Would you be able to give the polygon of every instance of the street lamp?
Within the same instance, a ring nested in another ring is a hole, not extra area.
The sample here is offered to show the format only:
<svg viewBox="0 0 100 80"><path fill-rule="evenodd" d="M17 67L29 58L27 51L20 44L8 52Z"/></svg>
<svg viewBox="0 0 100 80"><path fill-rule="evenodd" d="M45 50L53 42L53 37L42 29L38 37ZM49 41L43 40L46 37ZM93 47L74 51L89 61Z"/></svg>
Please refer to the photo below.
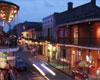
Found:
<svg viewBox="0 0 100 80"><path fill-rule="evenodd" d="M2 22L2 26L6 25L5 24L5 22L11 23L13 20L15 16L18 12L19 8L19 6L13 3L7 1L3 1L1 0L0 3L0 19Z"/></svg>

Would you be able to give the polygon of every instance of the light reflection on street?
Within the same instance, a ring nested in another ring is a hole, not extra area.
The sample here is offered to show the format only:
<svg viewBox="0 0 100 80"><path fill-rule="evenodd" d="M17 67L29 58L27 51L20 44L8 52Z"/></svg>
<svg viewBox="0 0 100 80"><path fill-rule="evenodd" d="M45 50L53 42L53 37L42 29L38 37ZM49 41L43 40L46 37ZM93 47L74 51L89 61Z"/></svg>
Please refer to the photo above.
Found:
<svg viewBox="0 0 100 80"><path fill-rule="evenodd" d="M39 67L34 64L33 65L44 77L45 75L45 74Z"/></svg>
<svg viewBox="0 0 100 80"><path fill-rule="evenodd" d="M48 71L54 76L56 75L56 73L46 66L44 65L46 64L42 64L40 65Z"/></svg>
<svg viewBox="0 0 100 80"><path fill-rule="evenodd" d="M31 64L44 76L47 80L51 80L46 76L44 75L46 75L39 67L34 64Z"/></svg>

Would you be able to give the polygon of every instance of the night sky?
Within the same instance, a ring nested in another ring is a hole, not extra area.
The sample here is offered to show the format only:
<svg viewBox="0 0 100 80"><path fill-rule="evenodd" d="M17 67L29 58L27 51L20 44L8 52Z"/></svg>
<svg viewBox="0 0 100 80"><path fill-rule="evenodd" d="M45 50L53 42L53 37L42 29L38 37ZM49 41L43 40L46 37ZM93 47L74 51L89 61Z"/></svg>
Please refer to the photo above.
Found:
<svg viewBox="0 0 100 80"><path fill-rule="evenodd" d="M66 10L67 10L67 4L69 1L74 3L74 7L76 7L83 4L90 2L92 0L7 0L5 1L9 1L14 3L20 6L19 15L19 22L30 21L41 22L42 21L42 17L43 18L54 13L55 12L62 12ZM99 5L100 7L100 0L97 0L97 5Z"/></svg>
<svg viewBox="0 0 100 80"><path fill-rule="evenodd" d="M67 3L69 2L73 2L74 3L73 6L76 7L83 4L90 2L92 0L4 0L7 1L12 2L20 6L20 8L18 16L18 23L21 23L25 21L38 22L42 22L42 20L43 18L52 14L55 12L62 12L66 10L67 10ZM4 28L4 30L6 33L9 29L9 26L6 24ZM100 8L100 0L96 0L97 2L97 4Z"/></svg>

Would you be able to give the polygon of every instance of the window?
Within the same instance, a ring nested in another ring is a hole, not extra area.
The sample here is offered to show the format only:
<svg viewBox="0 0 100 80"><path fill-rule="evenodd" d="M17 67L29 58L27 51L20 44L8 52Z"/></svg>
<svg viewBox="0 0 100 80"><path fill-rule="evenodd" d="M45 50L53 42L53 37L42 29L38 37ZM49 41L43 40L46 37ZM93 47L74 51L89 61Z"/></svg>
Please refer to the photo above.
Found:
<svg viewBox="0 0 100 80"><path fill-rule="evenodd" d="M77 51L77 58L78 56L77 60L78 62L81 58L81 51Z"/></svg>
<svg viewBox="0 0 100 80"><path fill-rule="evenodd" d="M52 23L52 18L51 21Z"/></svg>
<svg viewBox="0 0 100 80"><path fill-rule="evenodd" d="M61 30L60 33L60 37L63 38L63 30Z"/></svg>
<svg viewBox="0 0 100 80"><path fill-rule="evenodd" d="M68 30L66 28L65 33L65 37L68 37Z"/></svg>
<svg viewBox="0 0 100 80"><path fill-rule="evenodd" d="M66 58L66 51L67 50L63 49L63 58Z"/></svg>

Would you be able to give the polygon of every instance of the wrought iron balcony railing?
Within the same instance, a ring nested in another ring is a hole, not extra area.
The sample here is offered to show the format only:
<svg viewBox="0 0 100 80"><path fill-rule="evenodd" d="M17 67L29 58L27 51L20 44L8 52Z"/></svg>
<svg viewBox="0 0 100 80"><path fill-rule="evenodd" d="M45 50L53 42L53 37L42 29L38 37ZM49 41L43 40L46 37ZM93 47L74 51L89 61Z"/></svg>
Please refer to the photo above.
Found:
<svg viewBox="0 0 100 80"><path fill-rule="evenodd" d="M1 37L0 40L0 49L7 48L13 48L17 47L17 38L11 38L5 37Z"/></svg>
<svg viewBox="0 0 100 80"><path fill-rule="evenodd" d="M66 44L78 45L85 46L93 46L100 47L100 38L61 38L57 40L57 43ZM54 42L55 42L55 41L54 40Z"/></svg>

